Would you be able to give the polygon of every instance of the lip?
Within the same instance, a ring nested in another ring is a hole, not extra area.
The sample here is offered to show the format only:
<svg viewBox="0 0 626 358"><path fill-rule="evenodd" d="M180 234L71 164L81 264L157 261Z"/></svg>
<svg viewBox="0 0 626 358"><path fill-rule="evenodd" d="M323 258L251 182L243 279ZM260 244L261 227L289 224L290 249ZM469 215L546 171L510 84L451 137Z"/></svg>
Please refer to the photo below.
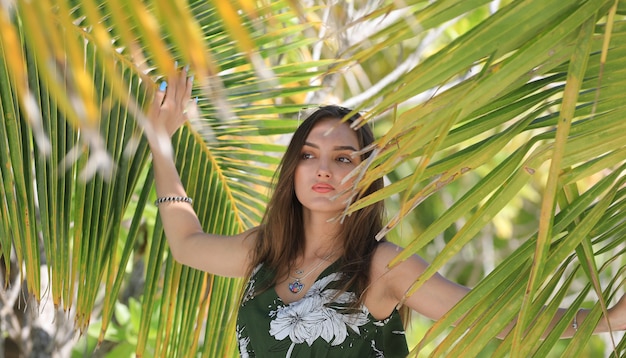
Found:
<svg viewBox="0 0 626 358"><path fill-rule="evenodd" d="M335 188L332 186L328 184L320 183L318 183L312 186L312 190L319 193L327 193L334 190Z"/></svg>

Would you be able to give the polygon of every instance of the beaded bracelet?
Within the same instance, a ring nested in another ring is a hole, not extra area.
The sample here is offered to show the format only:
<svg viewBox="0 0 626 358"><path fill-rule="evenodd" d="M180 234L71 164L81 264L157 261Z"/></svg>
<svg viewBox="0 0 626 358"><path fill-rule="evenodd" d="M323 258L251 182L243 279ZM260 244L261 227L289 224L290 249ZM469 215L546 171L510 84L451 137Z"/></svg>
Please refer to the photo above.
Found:
<svg viewBox="0 0 626 358"><path fill-rule="evenodd" d="M157 206L162 203L167 202L185 202L191 204L192 204L193 200L191 198L182 196L167 196L169 197L165 197L157 198L157 199L154 204Z"/></svg>

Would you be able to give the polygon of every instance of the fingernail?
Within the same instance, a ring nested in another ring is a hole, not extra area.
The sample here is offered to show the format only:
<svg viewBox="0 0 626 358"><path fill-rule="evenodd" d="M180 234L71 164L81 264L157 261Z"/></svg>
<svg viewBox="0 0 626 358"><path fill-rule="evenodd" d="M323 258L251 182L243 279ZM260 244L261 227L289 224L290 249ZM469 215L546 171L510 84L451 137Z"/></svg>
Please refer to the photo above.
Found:
<svg viewBox="0 0 626 358"><path fill-rule="evenodd" d="M198 97L197 98L196 96L194 101L196 105L198 102Z"/></svg>
<svg viewBox="0 0 626 358"><path fill-rule="evenodd" d="M190 66L189 65L188 63L187 65L185 65L184 69L186 73L188 71Z"/></svg>
<svg viewBox="0 0 626 358"><path fill-rule="evenodd" d="M189 80L190 80L190 83L193 83L194 79L194 75L192 75Z"/></svg>
<svg viewBox="0 0 626 358"><path fill-rule="evenodd" d="M175 69L178 69L178 61L175 61L175 67L174 65Z"/></svg>
<svg viewBox="0 0 626 358"><path fill-rule="evenodd" d="M165 91L167 87L167 83L168 82L165 81L161 82L159 89L161 91Z"/></svg>

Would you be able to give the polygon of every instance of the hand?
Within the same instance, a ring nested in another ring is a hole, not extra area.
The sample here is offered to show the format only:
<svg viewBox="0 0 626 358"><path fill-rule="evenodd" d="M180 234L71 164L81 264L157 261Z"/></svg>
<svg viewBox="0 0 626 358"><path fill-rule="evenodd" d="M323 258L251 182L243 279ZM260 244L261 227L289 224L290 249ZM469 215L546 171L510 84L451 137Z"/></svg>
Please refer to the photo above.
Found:
<svg viewBox="0 0 626 358"><path fill-rule="evenodd" d="M148 109L147 116L148 124L154 132L155 138L165 136L169 139L187 119L185 112L186 107L189 105L193 79L187 77L188 74L187 67L170 75L167 82L162 82L157 92L155 93L154 98ZM147 132L149 142L151 136Z"/></svg>

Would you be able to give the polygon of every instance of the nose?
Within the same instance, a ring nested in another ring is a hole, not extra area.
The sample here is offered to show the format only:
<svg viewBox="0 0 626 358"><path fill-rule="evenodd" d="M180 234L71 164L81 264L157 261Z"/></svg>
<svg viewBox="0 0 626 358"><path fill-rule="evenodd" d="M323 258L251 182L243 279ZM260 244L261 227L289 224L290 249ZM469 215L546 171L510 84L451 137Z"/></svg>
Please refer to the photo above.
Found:
<svg viewBox="0 0 626 358"><path fill-rule="evenodd" d="M330 178L330 173L326 171L318 170L317 176L321 178Z"/></svg>
<svg viewBox="0 0 626 358"><path fill-rule="evenodd" d="M324 160L321 160L317 169L317 177L320 178L330 178L331 176L331 174L327 164Z"/></svg>

